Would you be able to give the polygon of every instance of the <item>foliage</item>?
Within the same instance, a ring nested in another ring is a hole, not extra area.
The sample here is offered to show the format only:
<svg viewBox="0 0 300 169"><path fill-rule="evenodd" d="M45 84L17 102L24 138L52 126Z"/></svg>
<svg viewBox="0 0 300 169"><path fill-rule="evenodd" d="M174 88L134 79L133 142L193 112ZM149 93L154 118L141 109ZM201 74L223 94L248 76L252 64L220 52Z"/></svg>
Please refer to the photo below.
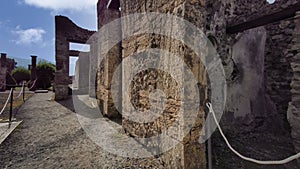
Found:
<svg viewBox="0 0 300 169"><path fill-rule="evenodd" d="M30 79L30 71L27 69L23 67L19 67L15 69L12 72L12 76L16 81L18 84L22 82L23 81L29 81Z"/></svg>
<svg viewBox="0 0 300 169"><path fill-rule="evenodd" d="M12 88L9 86L13 86L17 85L17 83L15 79L13 78L11 74L7 73L6 78L6 90L10 90Z"/></svg>
<svg viewBox="0 0 300 169"><path fill-rule="evenodd" d="M51 87L53 85L51 85L54 80L55 72L55 65L49 62L45 61L40 61L37 66L37 77L36 88L38 88L47 89Z"/></svg>

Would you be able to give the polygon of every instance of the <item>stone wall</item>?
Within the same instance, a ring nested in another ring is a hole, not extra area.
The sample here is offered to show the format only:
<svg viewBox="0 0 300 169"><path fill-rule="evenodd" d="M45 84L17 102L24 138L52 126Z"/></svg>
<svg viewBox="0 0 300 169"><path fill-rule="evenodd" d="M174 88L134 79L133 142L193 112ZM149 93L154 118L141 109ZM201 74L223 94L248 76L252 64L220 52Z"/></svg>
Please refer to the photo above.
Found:
<svg viewBox="0 0 300 169"><path fill-rule="evenodd" d="M289 130L289 127L286 116L288 105L291 99L290 85L292 77L292 71L290 63L293 55L288 51L291 47L293 38L293 34L295 25L293 19L291 18L276 23L270 24L266 26L267 32L267 38L265 58L265 72L266 90L271 102L274 104L275 108L270 114L277 115L278 117L283 123L276 127L282 129Z"/></svg>
<svg viewBox="0 0 300 169"><path fill-rule="evenodd" d="M290 60L291 62L292 73L291 90L292 97L291 98L291 102L289 103L287 117L289 122L291 126L291 132L294 143L295 149L296 147L296 152L300 152L300 63L299 65L300 57L300 13L299 11L294 19L295 23L295 28L293 34L293 44L290 49L292 56ZM300 159L298 159L298 163L300 166Z"/></svg>
<svg viewBox="0 0 300 169"><path fill-rule="evenodd" d="M122 54L123 60L130 58L130 64L122 64L123 70L123 82L132 74L137 73L130 85L130 97L132 105L143 114L144 117L148 117L147 111L151 106L151 94L161 90L165 95L167 100L162 116L150 122L144 123L135 122L127 118L133 116L130 111L130 105L124 103L125 96L126 92L123 92L123 115L126 111L127 116L123 117L122 123L123 127L127 133L135 138L147 138L160 135L175 123L179 124L179 129L174 133L166 133L175 135L174 140L183 133L182 123L188 123L187 119L182 119L181 115L186 116L192 111L185 107L182 115L179 110L182 104L191 104L187 101L184 103L179 92L181 90L179 87L182 81L186 82L191 79L185 79L183 70L179 67L172 72L178 75L179 79L174 79L166 72L153 69L148 69L141 72L131 72L134 63L140 63L140 68L152 61L149 57L133 57L132 55L153 48L165 50L181 57L196 76L201 87L202 101L200 106L200 110L197 115L196 123L192 128L189 134L184 137L183 140L176 140L180 142L176 147L162 155L162 157L165 168L206 168L205 145L198 143L204 121L204 103L207 98L207 88L206 71L201 63L197 62L196 55L181 42L175 40L168 37L156 35L143 34L130 37L122 42L123 49ZM183 18L191 22L200 28L205 29L205 19L206 14L205 5L205 1L193 1L189 0L181 1L157 1L125 0L121 2L122 16L135 13L148 12L154 12L169 13ZM159 54L163 58L157 63L168 69L168 65L174 64L176 60L172 60L170 56L166 54ZM159 145L144 142L140 143L157 149L156 150L150 149L154 153L159 151L169 143L163 139L156 141L162 143ZM122 31L126 33L130 28L130 20L122 22ZM143 20L134 24L145 25L153 20ZM186 29L179 26L178 29ZM185 30L187 35L188 30Z"/></svg>
<svg viewBox="0 0 300 169"><path fill-rule="evenodd" d="M269 129L282 129L279 131L287 132L289 127L287 123L286 114L287 108L291 95L289 86L291 79L290 55L288 53L292 38L293 27L294 25L292 19L286 19L279 22L273 23L263 26L266 31L266 44L256 43L264 46L253 45L251 41L243 42L246 48L241 48L241 41L245 36L249 36L249 30L234 34L226 34L226 27L227 27L277 12L287 8L298 2L297 0L277 0L274 4L270 4L265 1L258 0L252 1L229 0L227 1L206 4L210 14L208 18L207 34L215 37L217 42L216 47L222 59L228 86L228 96L226 109L223 117L224 125L230 128L229 130L251 130L259 126L269 126ZM260 69L264 71L263 73L247 69L248 60L243 60L246 56L263 59L264 65L260 65ZM260 80L258 81L250 83L243 81L245 77L250 76L254 71ZM257 102L258 98L254 98L242 103L244 99L250 98L257 94L257 89L260 88L259 93L262 105ZM259 56L250 51L255 48L266 51ZM235 129L234 124L243 125L243 128L238 127ZM261 36L258 34L252 34L253 38ZM242 94L240 89L247 89ZM254 89L253 83L259 88ZM255 107L254 99L257 104ZM254 32L256 28L250 31Z"/></svg>
<svg viewBox="0 0 300 169"><path fill-rule="evenodd" d="M232 58L239 71L238 76L232 81L228 83L227 104L227 113L231 112L232 114L227 115L226 120L230 125L237 124L243 124L243 128L254 129L258 127L259 121L261 121L266 117L265 112L265 102L264 97L265 93L264 84L264 57L266 37L266 30L263 28L258 28L249 30L242 33L240 37L237 41L233 46L232 51Z"/></svg>

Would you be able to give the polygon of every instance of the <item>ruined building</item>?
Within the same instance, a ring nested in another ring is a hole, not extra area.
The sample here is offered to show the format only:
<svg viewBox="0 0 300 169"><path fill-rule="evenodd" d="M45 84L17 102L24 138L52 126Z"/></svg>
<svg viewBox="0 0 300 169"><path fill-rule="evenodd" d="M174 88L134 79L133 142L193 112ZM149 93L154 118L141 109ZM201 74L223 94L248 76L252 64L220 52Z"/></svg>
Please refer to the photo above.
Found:
<svg viewBox="0 0 300 169"><path fill-rule="evenodd" d="M1 53L0 68L0 91L4 91L6 90L6 86L8 82L5 80L9 77L7 77L13 70L14 69L15 69L17 63L16 63L14 59L8 58L7 59L7 54L5 53Z"/></svg>
<svg viewBox="0 0 300 169"><path fill-rule="evenodd" d="M190 22L202 30L217 50L225 70L227 86L227 100L221 124L229 130L237 132L257 130L265 130L277 133L289 133L293 139L296 153L300 151L300 77L299 73L300 49L300 3L296 0L277 0L273 5L263 0L246 1L242 0L217 0L213 1L199 0L148 1L138 0L99 0L97 7L98 13L98 29L120 17L136 13L158 12L178 16ZM97 58L100 54L97 48L97 40L91 36L97 31L91 31L78 27L69 18L62 16L56 16L56 60L55 99L60 100L68 98L69 74L69 56L79 56L76 73L80 93L87 94L98 99L103 114L110 118L119 117L121 113L116 110L119 105L114 104L111 94L111 82L113 74L122 61L131 55L145 49L156 48L163 49L182 57L185 62L198 79L201 102L196 122L188 135L184 137L176 147L163 155L166 166L170 167L175 166L182 168L205 168L206 164L205 145L197 142L200 137L205 118L205 104L210 98L210 84L203 63L198 62L193 52L184 44L169 37L151 34L138 35L123 40L109 51L102 62L98 63ZM133 137L148 137L156 134L170 126L178 116L180 98L176 97L177 84L162 72L151 70L147 72L140 72L131 84L132 91L131 95L132 103L138 110L147 107L148 102L143 100L148 98L150 93L157 88L164 91L168 99L168 104L165 111L166 117L157 119L154 123L140 124L131 121L123 117L122 124L125 131ZM90 44L90 52L70 51L69 46L71 42L76 43ZM125 21L111 31L120 33L111 36L122 36L122 32L126 32L128 28ZM122 65L122 77L131 72L126 72L126 65ZM161 64L167 64L172 61L165 59ZM134 24L146 24L142 21ZM102 36L110 36L109 32ZM141 65L147 60L141 60ZM143 83L141 79L147 79ZM163 83L158 79L164 79ZM124 86L121 81L119 85ZM127 104L121 107L126 108ZM120 96L122 91L120 86Z"/></svg>

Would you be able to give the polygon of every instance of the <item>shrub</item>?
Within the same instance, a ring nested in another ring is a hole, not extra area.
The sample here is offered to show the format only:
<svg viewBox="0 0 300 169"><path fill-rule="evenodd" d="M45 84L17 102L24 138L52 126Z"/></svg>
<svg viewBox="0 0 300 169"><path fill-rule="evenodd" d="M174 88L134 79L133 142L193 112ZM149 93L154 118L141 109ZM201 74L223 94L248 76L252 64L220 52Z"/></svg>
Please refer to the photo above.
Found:
<svg viewBox="0 0 300 169"><path fill-rule="evenodd" d="M54 80L55 74L55 65L51 63L44 61L42 61L38 63L37 68L37 77L36 88L38 88L47 89L51 87L53 85L51 85Z"/></svg>
<svg viewBox="0 0 300 169"><path fill-rule="evenodd" d="M12 87L10 86L14 86L18 84L17 83L16 81L11 74L7 73L6 78L6 90L10 90Z"/></svg>
<svg viewBox="0 0 300 169"><path fill-rule="evenodd" d="M16 81L19 85L22 81L29 81L30 79L30 71L27 69L23 67L19 67L15 69L12 72L12 76Z"/></svg>

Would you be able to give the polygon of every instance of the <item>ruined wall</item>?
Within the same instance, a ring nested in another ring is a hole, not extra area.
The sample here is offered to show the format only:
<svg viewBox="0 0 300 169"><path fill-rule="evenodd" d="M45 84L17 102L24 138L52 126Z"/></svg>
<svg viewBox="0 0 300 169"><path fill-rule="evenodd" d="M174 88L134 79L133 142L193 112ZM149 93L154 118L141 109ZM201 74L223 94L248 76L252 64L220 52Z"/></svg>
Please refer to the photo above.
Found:
<svg viewBox="0 0 300 169"><path fill-rule="evenodd" d="M132 55L151 48L162 49L177 55L181 57L189 67L198 79L201 88L202 100L196 121L189 134L185 136L183 140L176 140L181 142L173 149L162 155L165 168L206 168L205 145L198 143L198 139L203 125L205 113L204 112L204 103L207 98L207 86L206 73L202 64L197 61L195 54L182 43L168 37L156 35L143 34L130 37L122 42L123 52L123 60L130 58L132 63L141 63L140 67L151 61L149 57L132 57ZM130 96L132 105L147 117L146 111L150 106L150 98L151 94L158 90L163 91L167 99L165 107L162 115L158 118L151 122L145 123L137 123L123 116L122 125L126 132L133 137L146 138L159 135L173 125L178 120L183 120L179 111L182 101L178 87L182 81L190 81L183 77L184 73L180 67L172 72L178 75L179 79L174 79L166 72L150 69L140 72L130 72L130 68L137 65L123 65L123 81L127 79L131 73L137 73L130 85ZM174 1L155 1L125 0L121 2L122 16L134 13L149 12L157 12L173 14L188 20L200 28L205 29L205 19L206 15L205 4L206 1L194 1L190 0ZM176 62L167 55L162 55L164 58L157 63L166 67ZM126 33L130 27L130 21L125 21L122 25L122 31ZM145 25L152 21L143 20L134 24ZM192 111L185 107L183 112L186 116ZM130 110L128 104L123 104L123 111ZM183 130L178 129L175 133L167 133L178 135L182 134ZM168 144L165 140L160 140L162 148ZM188 34L188 30L183 27L177 28L187 31L184 33ZM127 93L123 91L123 98L126 98ZM183 104L190 104L188 101ZM130 116L130 112L126 112ZM143 142L143 144L150 145L146 143ZM153 145L155 148L157 145Z"/></svg>
<svg viewBox="0 0 300 169"><path fill-rule="evenodd" d="M100 52L103 51L99 49L99 59L97 77L97 98L99 101L99 105L102 113L106 116L111 118L115 118L120 115L116 107L121 105L115 105L112 98L111 91L111 83L113 75L121 62L121 42L110 49L110 51L106 55ZM119 4L115 3L119 1L112 1L112 6L108 8L107 7L109 0L100 0L98 3L98 29L100 29L106 24L116 19L120 18ZM120 25L114 28L108 32L103 35L98 36L108 36L108 39L113 39L121 37L121 22ZM104 49L106 44L100 43L103 45L99 45L100 49L102 46ZM120 93L122 91L114 91ZM113 34L110 32L114 32ZM120 83L121 86L121 80Z"/></svg>
<svg viewBox="0 0 300 169"><path fill-rule="evenodd" d="M251 41L254 37L258 38L264 34L254 33L255 29L233 34L226 34L226 28L233 25L261 17L285 9L298 2L295 0L279 0L272 4L262 0L252 1L228 0L220 2L207 3L207 9L209 13L207 21L207 34L215 38L217 43L216 47L222 59L228 85L227 102L225 113L223 116L223 125L229 128L229 130L251 130L260 126L268 126L273 129L286 131L288 130L286 116L287 106L291 96L289 89L289 84L291 80L291 70L289 63L288 49L291 42L293 29L293 23L289 19L263 26L266 31L266 43L264 44L261 40ZM257 69L249 69L249 66L255 68L259 66L255 62L250 64L245 57L253 57L261 61L264 65L260 64L258 73ZM246 82L244 77L251 76L253 71L258 76L255 82L250 79ZM265 50L265 55L260 52L259 57L253 50L261 51ZM231 124L243 125L243 128L235 127ZM240 39L245 39L250 38L246 43ZM257 97L252 96L257 94Z"/></svg>
<svg viewBox="0 0 300 169"><path fill-rule="evenodd" d="M7 73L6 60L7 55L3 53L1 53L0 68L0 91L5 91L6 89L6 77Z"/></svg>
<svg viewBox="0 0 300 169"><path fill-rule="evenodd" d="M70 42L86 44L89 39L95 32L96 31L91 31L84 29L81 28L74 24L69 18L62 16L56 16L55 19L55 47L56 63L55 86L55 99L58 100L62 100L67 98L68 96L69 74L69 58L70 54L69 50L69 44Z"/></svg>

